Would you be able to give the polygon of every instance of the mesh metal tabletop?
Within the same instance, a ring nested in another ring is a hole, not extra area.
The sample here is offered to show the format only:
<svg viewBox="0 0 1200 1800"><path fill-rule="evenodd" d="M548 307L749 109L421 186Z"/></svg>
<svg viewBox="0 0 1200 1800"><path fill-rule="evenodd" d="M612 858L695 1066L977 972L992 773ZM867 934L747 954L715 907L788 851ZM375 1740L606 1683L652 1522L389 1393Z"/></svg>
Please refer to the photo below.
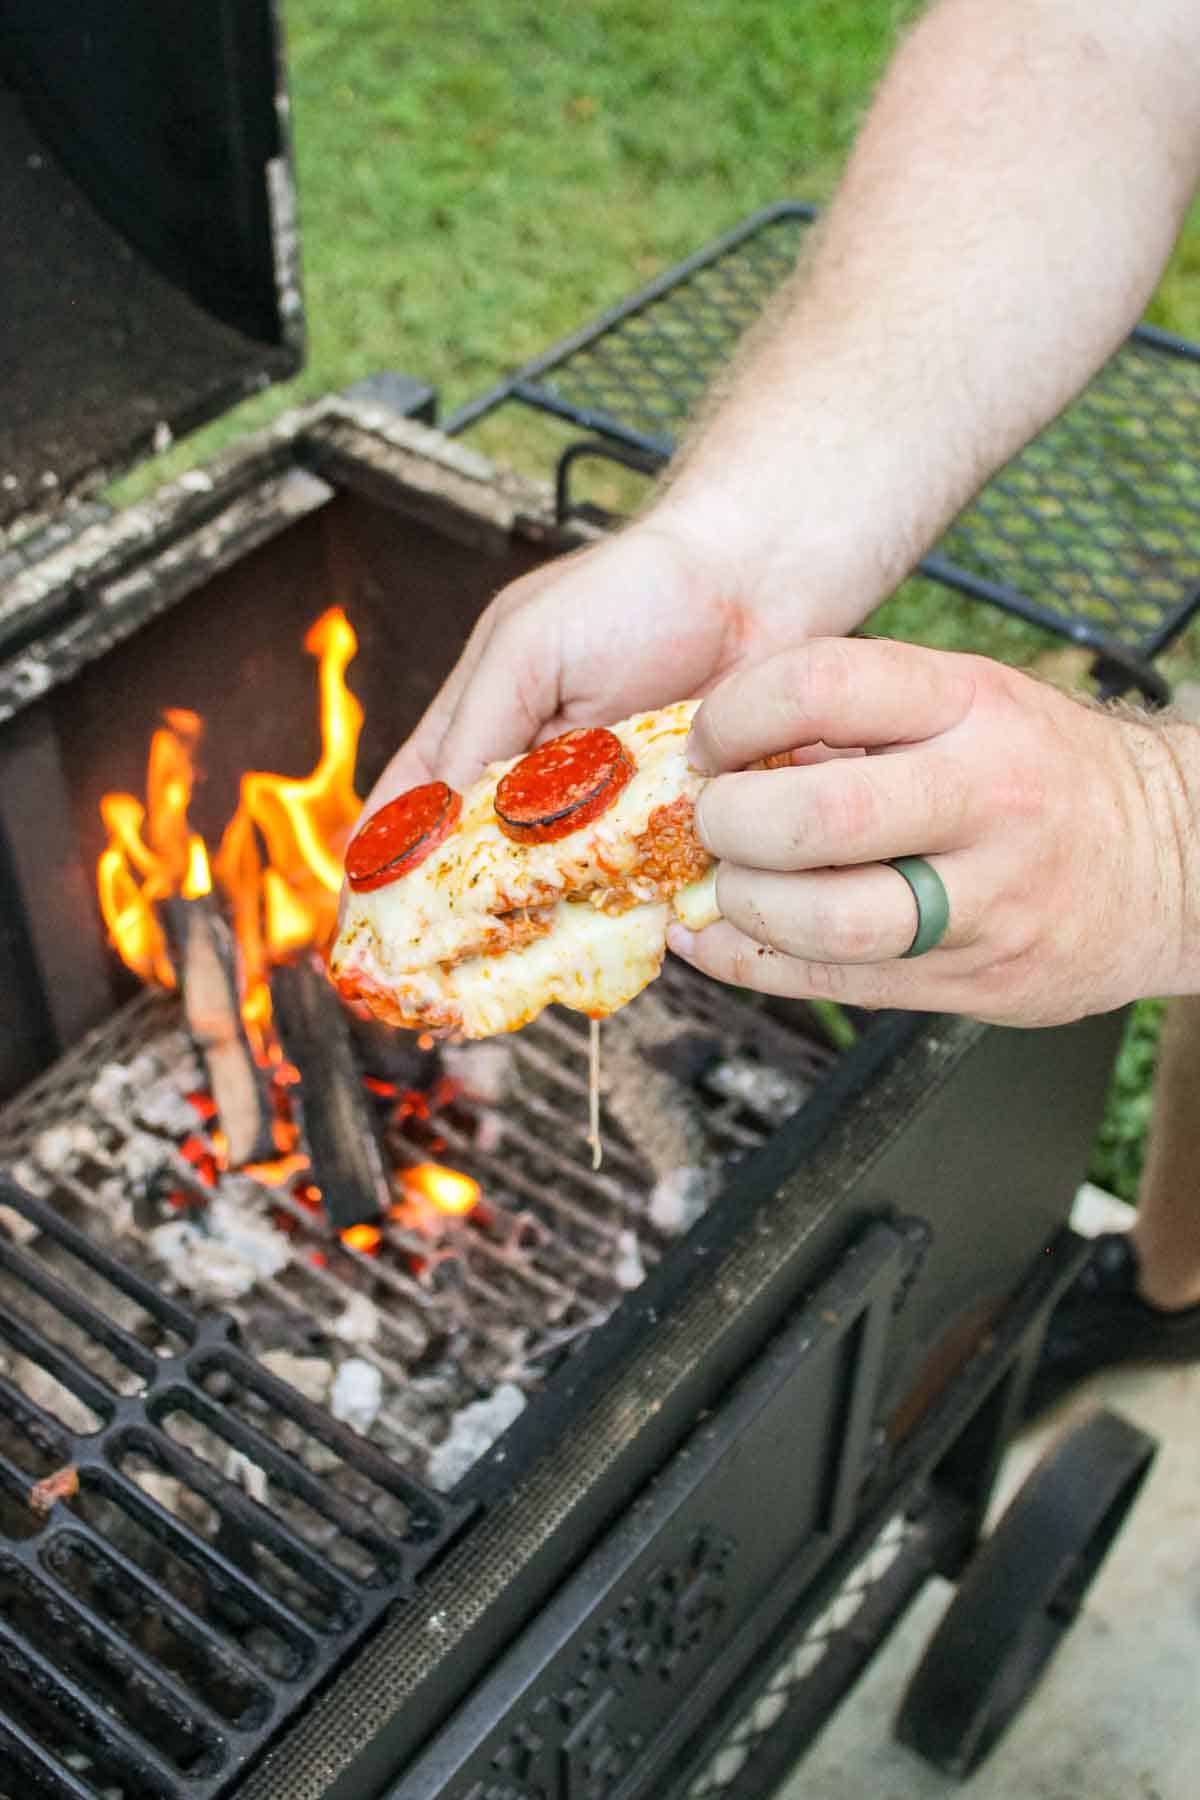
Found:
<svg viewBox="0 0 1200 1800"><path fill-rule="evenodd" d="M989 483L921 566L925 574L1100 653L1110 692L1135 684L1161 699L1164 684L1147 665L1183 628L1200 601L1200 347L1141 325L1077 400ZM794 262L815 209L792 201L762 211L548 351L447 421L447 430L463 430L505 401L518 401L581 427L608 445L650 470L669 460L677 433ZM566 504L565 458L559 494Z"/></svg>

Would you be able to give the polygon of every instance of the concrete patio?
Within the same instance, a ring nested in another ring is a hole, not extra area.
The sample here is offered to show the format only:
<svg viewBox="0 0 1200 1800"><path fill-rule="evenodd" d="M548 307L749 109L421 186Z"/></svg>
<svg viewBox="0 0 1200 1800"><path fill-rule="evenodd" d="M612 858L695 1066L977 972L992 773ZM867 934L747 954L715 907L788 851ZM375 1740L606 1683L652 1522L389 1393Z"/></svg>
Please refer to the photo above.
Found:
<svg viewBox="0 0 1200 1800"><path fill-rule="evenodd" d="M1120 1412L1160 1440L1158 1459L1077 1620L1035 1694L987 1763L964 1784L939 1775L891 1737L891 1724L908 1681L954 1590L946 1582L932 1582L808 1755L779 1792L778 1800L1029 1800L1195 1800L1200 1793L1200 1366L1170 1370L1127 1370L1096 1378L1011 1449L996 1502L999 1511L1052 1440L1074 1420L1099 1404ZM1129 1216L1121 1204L1085 1189L1075 1220L1080 1229L1097 1229Z"/></svg>

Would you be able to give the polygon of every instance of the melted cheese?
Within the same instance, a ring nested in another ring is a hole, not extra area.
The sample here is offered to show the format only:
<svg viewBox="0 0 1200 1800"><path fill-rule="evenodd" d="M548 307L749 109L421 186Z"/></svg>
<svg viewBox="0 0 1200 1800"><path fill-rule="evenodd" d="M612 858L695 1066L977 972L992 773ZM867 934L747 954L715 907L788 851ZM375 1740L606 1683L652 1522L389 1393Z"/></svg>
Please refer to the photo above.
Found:
<svg viewBox="0 0 1200 1800"><path fill-rule="evenodd" d="M667 904L637 907L613 919L585 905L560 902L551 934L506 955L469 958L450 968L422 968L388 980L385 1005L379 1005L366 986L359 991L373 1009L401 1024L479 1038L520 1028L552 1002L595 1016L605 1016L631 999L658 974L665 949Z"/></svg>
<svg viewBox="0 0 1200 1800"><path fill-rule="evenodd" d="M490 766L464 795L458 827L422 865L397 881L367 893L343 892L332 970L367 960L377 965L380 975L407 973L484 950L495 936L497 915L553 903L566 895L610 885L634 863L636 838L645 831L652 812L683 797L695 800L704 780L686 765L685 742L698 702L682 702L657 712L638 715L613 727L635 763L636 772L608 812L566 838L548 844L520 845L505 837L494 816L496 784L520 758ZM633 898L651 900L656 894L635 892Z"/></svg>
<svg viewBox="0 0 1200 1800"><path fill-rule="evenodd" d="M672 906L682 925L693 931L698 931L720 919L721 915L717 899L717 865L713 864L703 877L679 890L673 897Z"/></svg>
<svg viewBox="0 0 1200 1800"><path fill-rule="evenodd" d="M416 869L388 886L365 893L344 891L330 971L344 998L365 1002L375 1015L397 1025L476 1037L517 1029L553 1002L596 1017L605 1017L639 993L659 973L671 908L694 930L716 918L715 870L663 900L671 884L638 877L637 843L657 809L695 800L705 783L686 763L686 739L698 702L684 702L613 726L634 761L636 772L608 813L566 838L544 845L517 845L503 835L494 818L495 785L515 761L492 765L464 796L461 822L444 844ZM526 917L534 911L539 936L524 942ZM620 888L622 911L605 911L605 899Z"/></svg>

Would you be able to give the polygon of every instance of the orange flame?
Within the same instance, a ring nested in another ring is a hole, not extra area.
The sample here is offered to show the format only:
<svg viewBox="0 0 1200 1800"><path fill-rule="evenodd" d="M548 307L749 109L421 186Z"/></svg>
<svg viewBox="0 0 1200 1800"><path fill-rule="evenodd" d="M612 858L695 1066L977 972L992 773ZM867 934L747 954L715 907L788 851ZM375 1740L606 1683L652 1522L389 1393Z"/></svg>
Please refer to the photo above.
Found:
<svg viewBox="0 0 1200 1800"><path fill-rule="evenodd" d="M196 713L174 708L164 714L164 725L152 735L147 768L146 807L129 794L109 793L101 799L101 814L110 839L98 862L97 877L101 907L109 935L125 962L145 981L173 987L174 979L164 933L154 908L157 902L200 882L203 845L188 832L187 815L194 778L194 758L203 727Z"/></svg>
<svg viewBox="0 0 1200 1800"><path fill-rule="evenodd" d="M303 647L318 658L322 752L315 770L304 780L251 771L242 776L239 806L224 834L214 865L217 878L230 900L244 960L247 1001L253 1018L269 1017L269 1000L264 1000L267 972L271 963L311 943L323 947L333 935L344 851L361 807L352 782L363 715L361 707L344 683L345 669L357 649L357 639L342 610L334 607L321 616L308 631Z"/></svg>
<svg viewBox="0 0 1200 1800"><path fill-rule="evenodd" d="M179 708L167 712L150 745L145 807L131 794L105 794L100 810L110 838L96 867L100 903L110 938L127 965L145 981L173 987L175 979L156 903L176 893L192 899L211 891L215 879L229 905L243 965L243 1013L257 1039L270 1017L268 969L275 962L310 945L323 948L334 932L343 853L361 807L352 782L363 710L345 685L345 671L358 646L354 631L340 608L324 613L307 632L303 647L319 660L321 756L310 776L298 779L252 771L242 776L239 805L224 833L212 867L203 841L188 828L188 813L202 724L197 714Z"/></svg>
<svg viewBox="0 0 1200 1800"><path fill-rule="evenodd" d="M189 899L199 898L211 892L212 886L211 870L206 847L199 835L192 834L189 839L187 868L181 887L182 896Z"/></svg>

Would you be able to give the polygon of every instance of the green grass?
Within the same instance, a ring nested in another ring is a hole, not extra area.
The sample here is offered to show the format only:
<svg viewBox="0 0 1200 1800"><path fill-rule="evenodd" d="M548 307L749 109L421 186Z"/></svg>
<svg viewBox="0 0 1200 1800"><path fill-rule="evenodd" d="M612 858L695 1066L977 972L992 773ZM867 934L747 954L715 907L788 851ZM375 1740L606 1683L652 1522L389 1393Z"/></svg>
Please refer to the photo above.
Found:
<svg viewBox="0 0 1200 1800"><path fill-rule="evenodd" d="M752 210L780 196L827 198L896 33L917 8L914 0L679 0L606 0L560 8L523 0L287 0L287 22L310 338L308 368L288 388L264 395L117 487L115 498L130 498L294 402L326 393L382 367L398 368L435 381L448 410ZM874 627L945 647L978 649L1018 664L1037 659L1048 640L1023 625L919 583L910 583L877 617ZM1126 1045L1094 1172L1126 1195L1135 1187L1158 1012L1145 1007ZM1192 217L1150 312L1157 323L1200 338L1200 215ZM550 468L546 432L502 420L483 435L484 448ZM1172 654L1175 673L1196 674L1200 659L1192 642Z"/></svg>

